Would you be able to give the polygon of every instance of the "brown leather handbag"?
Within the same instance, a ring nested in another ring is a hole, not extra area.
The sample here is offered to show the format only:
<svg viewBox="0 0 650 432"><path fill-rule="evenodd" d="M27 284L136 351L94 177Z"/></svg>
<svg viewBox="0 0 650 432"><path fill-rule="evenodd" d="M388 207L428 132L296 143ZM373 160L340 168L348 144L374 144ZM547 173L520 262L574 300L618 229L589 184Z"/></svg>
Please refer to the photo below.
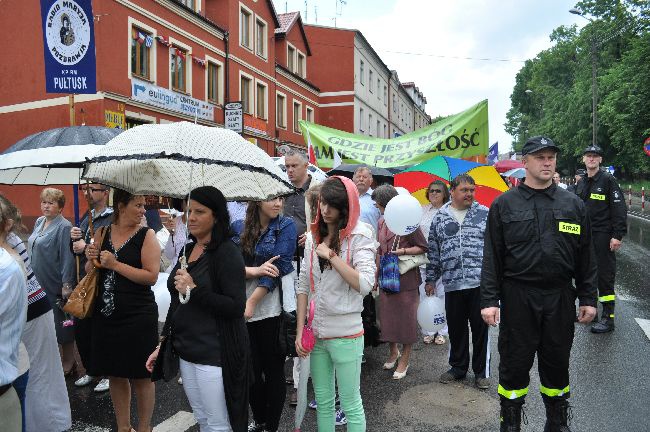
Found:
<svg viewBox="0 0 650 432"><path fill-rule="evenodd" d="M97 285L99 281L98 263L94 262L93 267L75 287L64 306L63 311L79 319L84 319L91 316L93 309L95 300L98 294L98 289ZM108 227L102 227L99 244L101 248Z"/></svg>

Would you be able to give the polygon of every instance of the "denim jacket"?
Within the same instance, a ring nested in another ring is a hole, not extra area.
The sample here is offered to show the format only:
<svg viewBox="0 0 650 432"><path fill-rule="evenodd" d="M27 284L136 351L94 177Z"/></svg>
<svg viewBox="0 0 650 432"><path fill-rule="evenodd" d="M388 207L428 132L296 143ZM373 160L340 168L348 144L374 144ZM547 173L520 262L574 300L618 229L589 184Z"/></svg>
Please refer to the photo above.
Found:
<svg viewBox="0 0 650 432"><path fill-rule="evenodd" d="M257 287L266 287L269 291L257 305L252 317L248 322L252 322L280 315L281 309L279 292L275 289L281 281L281 277L294 272L293 261L297 240L297 236L295 224L291 218L280 216L270 221L268 228L262 233L256 245L254 257L244 253L245 265L249 267L259 266L273 257L277 255L281 256L272 263L279 269L280 277L272 278L267 276L247 280L246 285L247 299L251 296ZM244 220L237 220L232 225L232 230L234 234L233 241L241 248L241 237L244 227Z"/></svg>

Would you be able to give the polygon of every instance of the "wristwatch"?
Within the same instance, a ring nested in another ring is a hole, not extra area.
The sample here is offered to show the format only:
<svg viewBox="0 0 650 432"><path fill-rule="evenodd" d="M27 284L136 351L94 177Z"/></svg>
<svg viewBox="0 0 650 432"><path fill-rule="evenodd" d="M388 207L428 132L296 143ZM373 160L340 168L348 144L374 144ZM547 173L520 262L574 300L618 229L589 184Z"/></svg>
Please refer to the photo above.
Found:
<svg viewBox="0 0 650 432"><path fill-rule="evenodd" d="M331 261L331 259L335 257L337 255L335 251L331 249L330 248L329 255L328 259Z"/></svg>

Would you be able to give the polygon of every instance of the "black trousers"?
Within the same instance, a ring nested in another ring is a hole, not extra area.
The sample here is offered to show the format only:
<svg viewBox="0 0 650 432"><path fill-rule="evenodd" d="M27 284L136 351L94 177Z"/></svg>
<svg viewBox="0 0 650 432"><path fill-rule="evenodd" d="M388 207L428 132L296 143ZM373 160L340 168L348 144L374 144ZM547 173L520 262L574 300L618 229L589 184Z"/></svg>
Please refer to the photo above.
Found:
<svg viewBox="0 0 650 432"><path fill-rule="evenodd" d="M91 364L91 338L92 326L90 318L80 319L74 318L74 333L76 345L82 362L85 369L89 369Z"/></svg>
<svg viewBox="0 0 650 432"><path fill-rule="evenodd" d="M284 368L285 356L280 352L278 339L280 320L278 316L257 321L247 323L250 342L254 377L254 381L250 388L249 402L255 422L259 424L265 423L268 431L275 432L278 428L286 396L286 388Z"/></svg>
<svg viewBox="0 0 650 432"><path fill-rule="evenodd" d="M498 392L503 399L522 401L528 391L529 379L529 372L533 364L536 352L538 357L538 367L541 385L540 391L545 398L568 398L570 393L569 384L569 358L574 335L575 309L575 292L569 287L540 290L504 282L501 293L501 318L498 345L500 355Z"/></svg>
<svg viewBox="0 0 650 432"><path fill-rule="evenodd" d="M469 366L469 334L468 321L471 328L473 353L472 358L472 369L476 377L489 377L489 354L488 327L482 319L480 311L480 289L476 288L445 292L445 305L450 344L449 362L454 373L458 376L463 376L467 373Z"/></svg>
<svg viewBox="0 0 650 432"><path fill-rule="evenodd" d="M598 272L598 291L599 301L602 303L614 302L614 289L616 270L616 257L614 252L610 250L610 246L611 234L602 232L593 232L592 236L597 260Z"/></svg>

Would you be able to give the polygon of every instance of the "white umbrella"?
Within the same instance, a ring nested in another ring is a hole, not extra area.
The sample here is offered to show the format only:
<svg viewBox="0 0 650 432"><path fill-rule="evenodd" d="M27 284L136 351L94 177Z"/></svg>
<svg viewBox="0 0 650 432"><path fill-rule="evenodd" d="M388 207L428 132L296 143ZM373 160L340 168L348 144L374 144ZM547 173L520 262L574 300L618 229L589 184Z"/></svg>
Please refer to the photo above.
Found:
<svg viewBox="0 0 650 432"><path fill-rule="evenodd" d="M316 166L310 163L308 165L308 172L312 177L321 182L325 181L328 177L326 173ZM288 176L286 172L286 168L284 163L285 157L281 156L282 157L274 157L272 158L275 162L281 169L283 173L283 178L289 181Z"/></svg>
<svg viewBox="0 0 650 432"><path fill-rule="evenodd" d="M515 168L510 170L509 170L501 174L501 176L506 177L512 177L521 179L522 178L526 177L526 172L525 168Z"/></svg>
<svg viewBox="0 0 650 432"><path fill-rule="evenodd" d="M91 159L83 176L87 180L119 188L138 195L158 195L181 198L187 196L192 188L205 185L217 187L227 199L239 201L264 200L292 193L294 189L287 181L283 180L282 171L263 150L230 130L193 124L188 121L168 124L148 124L129 129L109 142Z"/></svg>

